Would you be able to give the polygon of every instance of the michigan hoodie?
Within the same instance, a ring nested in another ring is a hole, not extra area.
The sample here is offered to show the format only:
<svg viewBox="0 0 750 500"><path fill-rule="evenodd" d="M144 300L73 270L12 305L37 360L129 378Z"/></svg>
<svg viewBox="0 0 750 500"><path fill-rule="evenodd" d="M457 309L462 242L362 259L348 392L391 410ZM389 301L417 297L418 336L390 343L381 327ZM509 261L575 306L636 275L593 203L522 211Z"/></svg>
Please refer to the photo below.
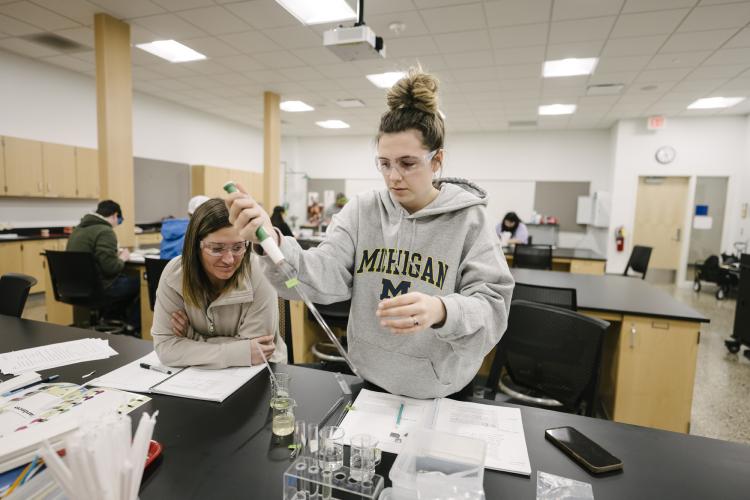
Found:
<svg viewBox="0 0 750 500"><path fill-rule="evenodd" d="M314 302L326 304L351 299L352 303L347 331L350 358L365 379L395 394L419 398L443 397L460 390L472 380L486 355L500 339L506 328L511 295L514 284L498 239L486 217L486 192L467 180L446 178L435 182L440 194L428 205L411 215L394 200L387 189L362 194L352 199L334 219L324 242L315 248L303 250L292 237L283 237L280 248L289 263L297 270L300 284ZM375 313L380 300L410 292L419 292L440 297L447 309L444 325L412 334L394 334L382 326ZM267 275L283 298L296 299L296 293L284 286L285 277L266 256L264 260Z"/></svg>

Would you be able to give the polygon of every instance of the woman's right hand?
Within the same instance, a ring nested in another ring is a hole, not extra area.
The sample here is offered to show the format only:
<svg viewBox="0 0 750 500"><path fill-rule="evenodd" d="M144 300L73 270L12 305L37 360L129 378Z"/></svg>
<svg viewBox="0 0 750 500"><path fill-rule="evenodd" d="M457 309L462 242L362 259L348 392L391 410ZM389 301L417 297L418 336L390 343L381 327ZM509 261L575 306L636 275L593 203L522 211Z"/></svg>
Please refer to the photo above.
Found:
<svg viewBox="0 0 750 500"><path fill-rule="evenodd" d="M239 191L230 194L226 202L229 213L229 221L237 230L242 238L253 243L260 243L255 233L259 227L263 227L269 235L273 236L276 240L277 244L280 242L267 213L260 204L249 195L241 184L236 184Z"/></svg>
<svg viewBox="0 0 750 500"><path fill-rule="evenodd" d="M265 336L254 338L250 341L251 355L251 365L256 366L264 363L264 360L260 353L261 350L267 361L275 351L274 336L270 334L269 336Z"/></svg>

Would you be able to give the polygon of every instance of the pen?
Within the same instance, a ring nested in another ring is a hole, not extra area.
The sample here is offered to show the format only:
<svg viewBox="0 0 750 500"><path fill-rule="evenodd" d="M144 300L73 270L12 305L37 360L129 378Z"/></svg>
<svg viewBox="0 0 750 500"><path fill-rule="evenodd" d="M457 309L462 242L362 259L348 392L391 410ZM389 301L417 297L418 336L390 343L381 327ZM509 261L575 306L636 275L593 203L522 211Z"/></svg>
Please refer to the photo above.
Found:
<svg viewBox="0 0 750 500"><path fill-rule="evenodd" d="M401 420L404 408L404 404L403 401L400 405L398 412L396 421L396 425L399 425Z"/></svg>
<svg viewBox="0 0 750 500"><path fill-rule="evenodd" d="M57 375L52 375L43 379L33 382L22 387L17 388L11 391L9 391L1 395L3 397L7 397L16 393L22 391L31 387L38 384L50 382L60 377Z"/></svg>
<svg viewBox="0 0 750 500"><path fill-rule="evenodd" d="M155 365L150 365L146 363L140 363L140 367L142 368L151 370L171 375L172 371L168 370L168 369L161 366Z"/></svg>

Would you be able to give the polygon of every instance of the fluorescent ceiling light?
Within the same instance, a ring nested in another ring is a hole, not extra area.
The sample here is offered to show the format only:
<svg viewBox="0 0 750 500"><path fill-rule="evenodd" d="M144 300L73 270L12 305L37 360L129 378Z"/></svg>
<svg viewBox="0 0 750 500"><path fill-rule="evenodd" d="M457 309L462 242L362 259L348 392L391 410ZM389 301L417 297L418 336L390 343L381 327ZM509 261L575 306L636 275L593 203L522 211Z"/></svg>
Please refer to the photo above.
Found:
<svg viewBox="0 0 750 500"><path fill-rule="evenodd" d="M726 108L733 106L746 99L743 97L712 97L706 98L699 99L690 104L686 109L703 109Z"/></svg>
<svg viewBox="0 0 750 500"><path fill-rule="evenodd" d="M140 49L167 60L174 63L193 61L206 59L206 56L174 40L161 40L147 43L135 45Z"/></svg>
<svg viewBox="0 0 750 500"><path fill-rule="evenodd" d="M316 124L322 128L335 129L340 129L349 128L350 125L340 120L334 120L317 121Z"/></svg>
<svg viewBox="0 0 750 500"><path fill-rule="evenodd" d="M538 115L558 115L573 114L575 111L577 106L574 104L554 104L550 105L543 105L539 106L538 111Z"/></svg>
<svg viewBox="0 0 750 500"><path fill-rule="evenodd" d="M543 67L543 76L547 78L586 75L593 73L599 58L584 58L580 59L572 58L566 59L545 61Z"/></svg>
<svg viewBox="0 0 750 500"><path fill-rule="evenodd" d="M285 101L280 103L280 109L284 111L291 112L305 112L314 110L314 108L305 103L301 101L296 101Z"/></svg>
<svg viewBox="0 0 750 500"><path fill-rule="evenodd" d="M357 19L357 14L345 0L275 0L280 5L301 22L306 25L310 25L352 20Z"/></svg>
<svg viewBox="0 0 750 500"><path fill-rule="evenodd" d="M395 72L389 72L377 74L373 74L367 75L367 79L376 86L380 88L390 88L397 82L406 75L406 72L397 71Z"/></svg>

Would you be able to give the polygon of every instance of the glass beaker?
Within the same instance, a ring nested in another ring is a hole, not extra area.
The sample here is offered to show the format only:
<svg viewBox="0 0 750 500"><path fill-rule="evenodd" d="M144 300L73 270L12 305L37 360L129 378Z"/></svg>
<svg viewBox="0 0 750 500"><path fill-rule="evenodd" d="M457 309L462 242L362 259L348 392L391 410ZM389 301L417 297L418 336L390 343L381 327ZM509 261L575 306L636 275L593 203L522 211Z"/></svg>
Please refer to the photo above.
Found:
<svg viewBox="0 0 750 500"><path fill-rule="evenodd" d="M294 400L290 398L283 398L277 397L272 400L273 415L272 424L272 431L274 435L281 436L286 436L292 434L295 428L295 418L293 409L296 405Z"/></svg>
<svg viewBox="0 0 750 500"><path fill-rule="evenodd" d="M276 382L274 383L272 378L271 394L270 405L273 409L274 403L274 399L279 398L289 398L290 394L289 389L289 384L290 378L288 373L280 372L275 372L275 378Z"/></svg>
<svg viewBox="0 0 750 500"><path fill-rule="evenodd" d="M377 442L376 438L367 434L359 434L352 437L350 441L350 459L349 464L351 477L357 481L370 481L375 474L376 459L375 454Z"/></svg>
<svg viewBox="0 0 750 500"><path fill-rule="evenodd" d="M343 445L344 429L336 426L328 426L320 429L319 458L319 464L322 470L334 471L340 469L343 465L343 458L344 452Z"/></svg>

